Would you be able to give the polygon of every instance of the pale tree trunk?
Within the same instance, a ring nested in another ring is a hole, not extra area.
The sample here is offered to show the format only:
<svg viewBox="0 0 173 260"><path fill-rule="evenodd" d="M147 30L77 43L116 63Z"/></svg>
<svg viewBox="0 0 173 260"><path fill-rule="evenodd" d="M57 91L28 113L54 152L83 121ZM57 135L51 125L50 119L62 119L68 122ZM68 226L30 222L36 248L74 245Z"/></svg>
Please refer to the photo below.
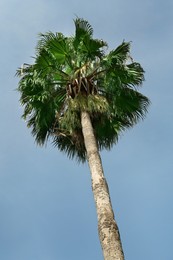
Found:
<svg viewBox="0 0 173 260"><path fill-rule="evenodd" d="M121 242L117 224L116 224L110 198L107 183L104 174L100 156L99 153L97 143L95 138L93 129L89 114L86 112L82 112L81 115L82 133L83 131L84 140L87 153L87 156L91 174L92 184L92 188L94 196L96 206L98 221L98 231L104 257L105 260L124 260L124 256Z"/></svg>

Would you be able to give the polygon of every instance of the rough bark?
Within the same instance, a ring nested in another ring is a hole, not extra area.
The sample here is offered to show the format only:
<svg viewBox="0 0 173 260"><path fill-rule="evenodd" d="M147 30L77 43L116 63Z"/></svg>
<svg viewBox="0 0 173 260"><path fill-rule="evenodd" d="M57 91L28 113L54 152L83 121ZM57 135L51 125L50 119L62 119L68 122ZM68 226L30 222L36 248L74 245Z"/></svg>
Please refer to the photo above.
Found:
<svg viewBox="0 0 173 260"><path fill-rule="evenodd" d="M108 187L104 174L101 159L99 153L97 144L89 114L86 112L82 112L81 115L82 133L83 131L84 140L87 153L88 163L90 168L92 184L92 188L94 196L96 206L98 222L98 230L100 241L102 247L103 255L105 260L124 260L124 256L118 228L117 224L115 220L110 198Z"/></svg>

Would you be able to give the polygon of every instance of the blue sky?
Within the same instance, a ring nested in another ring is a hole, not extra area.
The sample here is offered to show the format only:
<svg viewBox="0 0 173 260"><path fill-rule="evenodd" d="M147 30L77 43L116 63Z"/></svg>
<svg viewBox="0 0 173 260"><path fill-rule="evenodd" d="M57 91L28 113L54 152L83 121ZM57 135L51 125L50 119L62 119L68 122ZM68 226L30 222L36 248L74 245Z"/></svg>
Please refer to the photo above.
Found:
<svg viewBox="0 0 173 260"><path fill-rule="evenodd" d="M58 0L32 0L28 1L10 0L0 0L0 32L1 36L0 47L1 52L0 89L0 115L1 119L0 136L0 260L98 260L103 259L97 233L97 220L91 187L89 170L87 165L78 165L75 161L71 161L48 143L44 148L37 147L24 121L21 120L22 109L18 101L20 96L16 91L18 79L14 77L17 68L23 63L31 62L39 32L54 31L63 32L66 36L74 34L73 18L77 15L88 20L94 28L95 37L103 39L108 42L110 49L114 48L124 40L132 42L132 55L144 68L146 72L146 80L141 91L150 98L152 104L146 119L133 128L122 135L117 145L109 152L102 152L102 156L105 173L109 186L115 215L120 231L125 254L127 260L160 260L173 259L172 245L173 221L173 143L172 139L173 127L173 95L172 78L173 70L172 66L173 54L172 50L173 42L173 4L172 0L163 1L159 0L133 0L129 1L115 0L100 1Z"/></svg>

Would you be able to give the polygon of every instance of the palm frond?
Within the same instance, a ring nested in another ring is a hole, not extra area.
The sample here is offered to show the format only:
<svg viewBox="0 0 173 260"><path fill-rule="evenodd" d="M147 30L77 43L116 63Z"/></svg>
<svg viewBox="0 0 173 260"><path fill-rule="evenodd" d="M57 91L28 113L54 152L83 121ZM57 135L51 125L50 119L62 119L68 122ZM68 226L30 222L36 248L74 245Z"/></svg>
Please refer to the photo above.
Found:
<svg viewBox="0 0 173 260"><path fill-rule="evenodd" d="M51 32L47 32L47 33L38 35L40 36L40 40L39 40L37 45L36 50L37 57L41 57L45 54L49 57L49 61L52 61L53 64L60 68L66 64L67 64L70 66L71 66L70 61L71 63L71 55L72 53L70 49L70 42L69 38L66 38L63 34L59 33L55 33L55 34Z"/></svg>
<svg viewBox="0 0 173 260"><path fill-rule="evenodd" d="M74 20L75 26L75 36L73 41L73 45L75 49L78 53L82 54L82 58L85 59L84 57L93 58L97 57L95 56L101 57L103 53L103 48L106 47L107 47L107 43L101 40L95 39L93 39L93 29L90 24L85 20L80 18L76 18L78 19Z"/></svg>
<svg viewBox="0 0 173 260"><path fill-rule="evenodd" d="M110 63L117 64L124 64L130 57L130 43L128 42L123 42L122 44L118 46L115 50L113 50L108 54L107 59L108 59Z"/></svg>
<svg viewBox="0 0 173 260"><path fill-rule="evenodd" d="M88 35L91 37L93 36L93 29L92 27L87 20L85 20L82 18L77 18L74 20L75 28L75 37L79 39L80 38L87 34Z"/></svg>
<svg viewBox="0 0 173 260"><path fill-rule="evenodd" d="M91 39L87 37L84 37L83 39L83 43L81 47L81 51L85 54L87 54L88 58L95 59L97 57L101 58L103 56L104 52L103 48L107 46L106 42L101 41L103 40Z"/></svg>
<svg viewBox="0 0 173 260"><path fill-rule="evenodd" d="M53 145L59 149L61 151L67 154L67 155L70 159L74 159L74 158L79 162L80 162L84 163L86 160L86 150L84 144L83 136L81 130L81 129L73 133L73 135L63 134L61 132L54 136L53 141Z"/></svg>
<svg viewBox="0 0 173 260"><path fill-rule="evenodd" d="M138 86L142 85L143 81L145 80L144 75L145 72L140 64L136 62L134 62L132 63L127 65L127 77L125 81L123 83L127 85L134 86Z"/></svg>
<svg viewBox="0 0 173 260"><path fill-rule="evenodd" d="M112 102L113 113L118 115L118 117L124 119L127 126L127 127L132 126L137 123L140 119L144 119L145 115L146 115L148 106L149 106L150 102L148 98L137 91L132 89L127 88L123 90L118 92L117 91L117 95L110 98L110 102Z"/></svg>

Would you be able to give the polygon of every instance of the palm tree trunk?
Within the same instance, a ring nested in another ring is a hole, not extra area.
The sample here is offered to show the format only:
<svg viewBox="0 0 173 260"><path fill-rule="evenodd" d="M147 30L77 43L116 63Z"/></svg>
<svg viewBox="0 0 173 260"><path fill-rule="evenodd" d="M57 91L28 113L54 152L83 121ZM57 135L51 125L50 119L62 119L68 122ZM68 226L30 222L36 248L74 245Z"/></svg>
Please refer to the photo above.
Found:
<svg viewBox="0 0 173 260"><path fill-rule="evenodd" d="M87 153L88 161L90 169L92 182L92 188L94 196L96 206L98 221L98 231L104 257L105 260L124 260L124 256L121 243L118 227L115 221L110 198L107 183L104 174L100 156L99 153L97 144L89 114L86 112L82 112L81 115L82 133L83 131L84 140Z"/></svg>

